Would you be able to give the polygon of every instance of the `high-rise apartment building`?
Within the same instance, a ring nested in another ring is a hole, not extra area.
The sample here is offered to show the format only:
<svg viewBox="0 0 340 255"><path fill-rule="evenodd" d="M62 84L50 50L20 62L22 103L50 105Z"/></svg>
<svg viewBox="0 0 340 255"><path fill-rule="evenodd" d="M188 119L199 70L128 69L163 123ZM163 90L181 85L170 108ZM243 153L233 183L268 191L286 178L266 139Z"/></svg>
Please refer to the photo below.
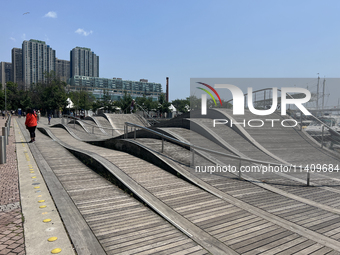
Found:
<svg viewBox="0 0 340 255"><path fill-rule="evenodd" d="M6 62L0 62L0 81L2 85L3 90L4 88L5 83L12 80L11 76L12 70L12 63Z"/></svg>
<svg viewBox="0 0 340 255"><path fill-rule="evenodd" d="M19 88L23 89L23 68L22 49L20 48L14 48L13 47L11 57L12 55L12 73L11 77L13 82L18 84Z"/></svg>
<svg viewBox="0 0 340 255"><path fill-rule="evenodd" d="M67 82L70 77L70 61L58 59L56 59L56 64L55 68L56 76L60 78L61 81Z"/></svg>
<svg viewBox="0 0 340 255"><path fill-rule="evenodd" d="M72 49L70 53L70 69L71 71L70 76L71 78L76 75L83 76L95 77L99 77L99 56L98 56L88 48L81 47L77 47L73 49Z"/></svg>
<svg viewBox="0 0 340 255"><path fill-rule="evenodd" d="M25 84L25 88L28 89L31 84L40 82L45 80L45 74L55 70L55 64L56 52L48 45L44 41L34 40L32 39L28 41L24 41L22 45L23 63L23 80Z"/></svg>

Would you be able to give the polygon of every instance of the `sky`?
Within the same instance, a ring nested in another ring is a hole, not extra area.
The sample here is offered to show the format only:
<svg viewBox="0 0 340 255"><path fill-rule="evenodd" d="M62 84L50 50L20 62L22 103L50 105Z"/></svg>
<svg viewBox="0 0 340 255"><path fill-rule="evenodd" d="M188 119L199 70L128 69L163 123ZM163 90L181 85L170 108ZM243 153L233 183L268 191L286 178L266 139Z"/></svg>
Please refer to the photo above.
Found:
<svg viewBox="0 0 340 255"><path fill-rule="evenodd" d="M52 1L48 0L0 0L0 12L3 22L0 40L0 61L11 62L11 48L21 47L23 40L35 39L44 41L55 50L57 58L69 60L70 50L77 46L90 48L99 58L99 76L106 78L118 77L127 80L138 80L144 78L152 82L161 83L165 93L166 77L169 77L170 91L170 100L187 98L190 94L190 78L310 78L316 82L318 74L323 78L338 78L340 69L340 35L339 31L340 19L340 1L334 0L323 1L303 0L245 0L233 1L223 0L219 1L183 0L126 0L122 1L106 0L91 1L65 0ZM340 96L338 84L326 85L327 102L330 105L336 105ZM246 93L247 87L241 89Z"/></svg>

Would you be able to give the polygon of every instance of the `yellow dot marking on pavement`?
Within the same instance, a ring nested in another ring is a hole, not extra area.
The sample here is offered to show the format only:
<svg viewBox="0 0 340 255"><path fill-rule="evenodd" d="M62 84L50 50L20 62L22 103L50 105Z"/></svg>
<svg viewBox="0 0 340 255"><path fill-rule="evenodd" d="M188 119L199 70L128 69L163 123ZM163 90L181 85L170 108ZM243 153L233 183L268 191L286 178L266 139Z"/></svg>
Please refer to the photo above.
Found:
<svg viewBox="0 0 340 255"><path fill-rule="evenodd" d="M35 186L34 189L39 189L41 187L39 186Z"/></svg>
<svg viewBox="0 0 340 255"><path fill-rule="evenodd" d="M42 195L38 195L37 197L42 197Z"/></svg>
<svg viewBox="0 0 340 255"><path fill-rule="evenodd" d="M56 254L61 252L62 250L59 248L55 248L57 249L53 249L51 252L52 254Z"/></svg>
<svg viewBox="0 0 340 255"><path fill-rule="evenodd" d="M39 206L39 208L46 208L48 206L45 205L41 205L43 206Z"/></svg>
<svg viewBox="0 0 340 255"><path fill-rule="evenodd" d="M49 214L47 212L43 212L42 215L44 215Z"/></svg>
<svg viewBox="0 0 340 255"><path fill-rule="evenodd" d="M57 240L59 238L55 237L51 237L47 239L49 242L53 242Z"/></svg>
<svg viewBox="0 0 340 255"><path fill-rule="evenodd" d="M33 179L37 177L35 176L34 176L30 178L32 178Z"/></svg>
<svg viewBox="0 0 340 255"><path fill-rule="evenodd" d="M50 219L44 219L43 222L46 223L50 222L52 220Z"/></svg>
<svg viewBox="0 0 340 255"><path fill-rule="evenodd" d="M34 171L30 171L30 173L34 173Z"/></svg>
<svg viewBox="0 0 340 255"><path fill-rule="evenodd" d="M45 201L45 200L39 200L38 203L46 202Z"/></svg>

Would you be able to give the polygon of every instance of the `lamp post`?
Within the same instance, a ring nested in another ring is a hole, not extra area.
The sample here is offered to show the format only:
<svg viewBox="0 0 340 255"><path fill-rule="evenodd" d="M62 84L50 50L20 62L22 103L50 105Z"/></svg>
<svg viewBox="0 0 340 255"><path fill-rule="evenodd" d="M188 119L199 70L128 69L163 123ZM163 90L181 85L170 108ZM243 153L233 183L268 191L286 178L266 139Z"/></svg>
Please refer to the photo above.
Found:
<svg viewBox="0 0 340 255"><path fill-rule="evenodd" d="M7 117L7 84L5 81L5 117Z"/></svg>

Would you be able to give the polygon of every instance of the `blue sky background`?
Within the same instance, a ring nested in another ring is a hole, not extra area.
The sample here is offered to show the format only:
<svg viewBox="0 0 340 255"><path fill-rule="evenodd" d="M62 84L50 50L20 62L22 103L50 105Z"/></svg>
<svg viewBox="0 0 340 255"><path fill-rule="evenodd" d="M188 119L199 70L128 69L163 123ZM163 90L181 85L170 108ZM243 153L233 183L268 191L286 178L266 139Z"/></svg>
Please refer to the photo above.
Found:
<svg viewBox="0 0 340 255"><path fill-rule="evenodd" d="M241 77L270 77L274 78L291 77L317 78L317 72L322 77L339 77L340 65L340 14L340 1L307 1L271 0L241 1L159 0L90 1L62 0L55 1L45 0L0 0L0 11L3 23L1 27L0 48L0 61L11 61L11 48L21 47L22 41L32 39L44 40L55 50L58 58L69 60L69 53L72 48L78 46L91 48L100 58L100 77L110 78L117 77L129 80L137 80L145 78L152 82L161 83L165 92L165 77L170 77L170 100L190 96L190 78ZM327 87L326 93L330 94L327 100L328 104L337 104L340 97L339 89L340 85L334 84Z"/></svg>

